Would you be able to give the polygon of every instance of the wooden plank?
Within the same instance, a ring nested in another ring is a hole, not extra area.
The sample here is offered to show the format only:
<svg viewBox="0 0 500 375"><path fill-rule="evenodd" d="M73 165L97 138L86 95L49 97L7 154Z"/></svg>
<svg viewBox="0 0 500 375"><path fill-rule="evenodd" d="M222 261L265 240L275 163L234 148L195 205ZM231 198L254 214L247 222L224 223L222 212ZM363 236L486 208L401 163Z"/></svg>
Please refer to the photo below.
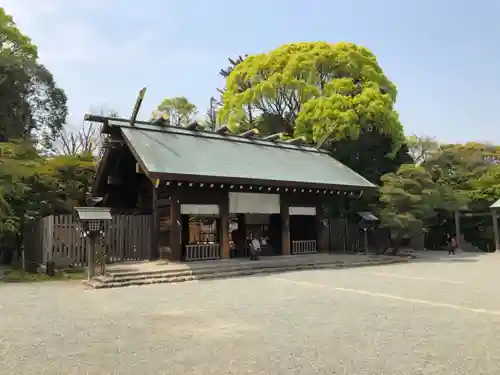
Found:
<svg viewBox="0 0 500 375"><path fill-rule="evenodd" d="M51 261L53 260L53 256L54 232L54 216L51 215L46 218L47 219L46 236L46 249L45 249L47 256L47 261Z"/></svg>
<svg viewBox="0 0 500 375"><path fill-rule="evenodd" d="M153 221L153 217L149 215L148 216L144 215L143 218L143 240L144 244L143 251L143 258L146 259L148 249L151 247L151 226Z"/></svg>
<svg viewBox="0 0 500 375"><path fill-rule="evenodd" d="M74 219L72 215L70 215L70 221L71 223L69 235L70 241L70 256L75 266L79 266L79 253L78 244L76 236L76 228L77 224L75 219Z"/></svg>
<svg viewBox="0 0 500 375"><path fill-rule="evenodd" d="M118 245L122 250L124 255L123 256L122 261L124 261L128 260L128 253L126 245L125 236L125 225L126 220L125 216L121 216L118 218L120 218L118 226Z"/></svg>

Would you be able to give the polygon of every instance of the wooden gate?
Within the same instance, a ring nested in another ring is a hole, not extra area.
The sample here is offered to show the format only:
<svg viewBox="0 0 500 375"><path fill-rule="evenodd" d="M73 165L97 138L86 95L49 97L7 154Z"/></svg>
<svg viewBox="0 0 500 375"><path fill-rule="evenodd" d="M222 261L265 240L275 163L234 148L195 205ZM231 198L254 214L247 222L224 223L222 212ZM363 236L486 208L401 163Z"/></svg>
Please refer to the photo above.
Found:
<svg viewBox="0 0 500 375"><path fill-rule="evenodd" d="M54 261L56 265L64 267L68 266L81 267L86 265L88 239L82 233L79 222L71 215L60 215L56 216L49 216L27 224L23 238L26 261L31 263L44 264L49 261ZM101 239L101 244L106 252L107 260L111 262L118 262L130 260L145 260L149 258L151 246L151 237L150 233L152 221L151 215L113 215L112 220L104 223L104 235Z"/></svg>

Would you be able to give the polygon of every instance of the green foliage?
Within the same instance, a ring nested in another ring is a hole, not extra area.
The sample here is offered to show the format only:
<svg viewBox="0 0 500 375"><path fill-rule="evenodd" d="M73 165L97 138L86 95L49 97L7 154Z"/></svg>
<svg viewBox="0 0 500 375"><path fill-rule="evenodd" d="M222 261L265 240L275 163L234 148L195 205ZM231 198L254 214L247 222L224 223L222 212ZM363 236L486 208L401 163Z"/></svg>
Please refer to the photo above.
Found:
<svg viewBox="0 0 500 375"><path fill-rule="evenodd" d="M193 121L194 117L197 112L196 106L190 102L187 98L183 97L174 97L172 98L167 98L162 101L157 108L157 109L153 114L153 118L163 117L170 125L177 126L184 126L188 124Z"/></svg>
<svg viewBox="0 0 500 375"><path fill-rule="evenodd" d="M83 204L84 195L90 184L95 172L95 163L91 156L74 155L69 157L59 156L47 157L45 152L51 149L55 137L61 133L67 114L66 95L56 84L51 73L38 62L37 47L16 26L11 17L0 7L0 259L4 258L2 250L13 248L19 244L18 239L23 220L28 220L55 213L70 213L75 204Z"/></svg>
<svg viewBox="0 0 500 375"><path fill-rule="evenodd" d="M0 134L2 139L25 138L35 135L39 138L43 145L50 144L58 131L62 128L67 116L67 99L64 91L57 87L52 75L45 67L38 63L37 48L27 36L23 35L14 23L11 17L6 14L4 10L0 7Z"/></svg>
<svg viewBox="0 0 500 375"><path fill-rule="evenodd" d="M381 213L380 211L382 225L390 229L395 234L400 237L422 229L424 220L432 216L434 213L438 197L436 193L435 185L430 174L422 167L411 164L406 164L401 166L397 172L387 174L382 177L383 184L380 190Z"/></svg>
<svg viewBox="0 0 500 375"><path fill-rule="evenodd" d="M48 158L40 156L32 143L21 140L16 142L0 143L0 239L8 240L18 235L22 218L27 219L32 219L55 213L70 213L75 205L84 204L85 194L91 183L95 173L95 163L91 155L57 156Z"/></svg>
<svg viewBox="0 0 500 375"><path fill-rule="evenodd" d="M476 143L468 143L461 145L441 145L439 151L435 152L422 163L422 166L431 173L433 180L440 192L442 198L441 203L439 208L449 211L467 208L476 209L487 209L487 202L480 202L482 193L475 192L479 189L487 189L487 184L492 182L487 176L491 175L497 168L497 164L500 159L500 148ZM476 181L482 181L482 185Z"/></svg>
<svg viewBox="0 0 500 375"><path fill-rule="evenodd" d="M293 125L295 136L304 135L308 140L318 142L330 137L334 140L357 139L361 132L374 130L391 135L393 142L393 151L397 151L404 141L403 130L394 107L397 92L395 86L385 77L374 56L368 49L351 43L330 44L323 42L304 42L284 45L266 54L253 55L238 61L228 73L225 90L222 96L223 105L219 112L220 120L233 127L245 127L254 126L253 121L263 115L282 119L283 123Z"/></svg>
<svg viewBox="0 0 500 375"><path fill-rule="evenodd" d="M500 165L493 165L487 169L485 173L476 180L471 181L471 185L473 189L471 195L471 199L475 206L486 210L489 206L497 201L500 197Z"/></svg>

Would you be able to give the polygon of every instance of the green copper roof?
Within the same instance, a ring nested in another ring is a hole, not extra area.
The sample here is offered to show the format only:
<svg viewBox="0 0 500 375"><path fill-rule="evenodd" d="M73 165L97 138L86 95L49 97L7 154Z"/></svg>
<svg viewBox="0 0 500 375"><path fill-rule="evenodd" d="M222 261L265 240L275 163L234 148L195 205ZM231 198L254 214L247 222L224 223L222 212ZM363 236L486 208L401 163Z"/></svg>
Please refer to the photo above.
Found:
<svg viewBox="0 0 500 375"><path fill-rule="evenodd" d="M500 209L500 199L498 200L489 207L495 209Z"/></svg>
<svg viewBox="0 0 500 375"><path fill-rule="evenodd" d="M320 151L315 148L288 144L280 141L275 142L237 136L231 136L176 127L163 127L151 124L139 123L133 127L123 122L109 122L110 127L119 126L126 142L142 166L150 173L160 178L176 180L188 180L190 176L207 177L207 183L213 177L233 179L238 182L280 182L308 186L373 188L375 186L367 180L330 156L324 151Z"/></svg>

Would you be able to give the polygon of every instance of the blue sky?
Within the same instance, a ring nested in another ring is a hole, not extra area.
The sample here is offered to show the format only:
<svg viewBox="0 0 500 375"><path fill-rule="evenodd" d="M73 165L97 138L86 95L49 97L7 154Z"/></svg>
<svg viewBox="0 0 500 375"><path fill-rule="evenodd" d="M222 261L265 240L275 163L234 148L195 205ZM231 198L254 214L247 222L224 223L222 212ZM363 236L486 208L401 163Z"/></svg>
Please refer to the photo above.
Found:
<svg viewBox="0 0 500 375"><path fill-rule="evenodd" d="M397 107L407 134L426 134L447 142L484 141L500 144L500 119L496 111L500 106L500 1L430 0L360 0L356 1L314 0L254 0L250 2L222 0L163 1L157 0L126 1L110 0L1 0L0 4L12 15L19 26L38 45L41 59L55 75L57 82L67 91L71 115L69 121L74 124L80 124L84 113L102 107L116 110L123 116L129 116L139 89L147 85L148 91L140 114L140 118L147 118L155 106L166 96L187 96L204 113L210 99L224 83L218 75L220 69L227 66L227 57L268 51L288 42L302 41L355 42L371 49L376 55L387 76L397 85L399 92Z"/></svg>

